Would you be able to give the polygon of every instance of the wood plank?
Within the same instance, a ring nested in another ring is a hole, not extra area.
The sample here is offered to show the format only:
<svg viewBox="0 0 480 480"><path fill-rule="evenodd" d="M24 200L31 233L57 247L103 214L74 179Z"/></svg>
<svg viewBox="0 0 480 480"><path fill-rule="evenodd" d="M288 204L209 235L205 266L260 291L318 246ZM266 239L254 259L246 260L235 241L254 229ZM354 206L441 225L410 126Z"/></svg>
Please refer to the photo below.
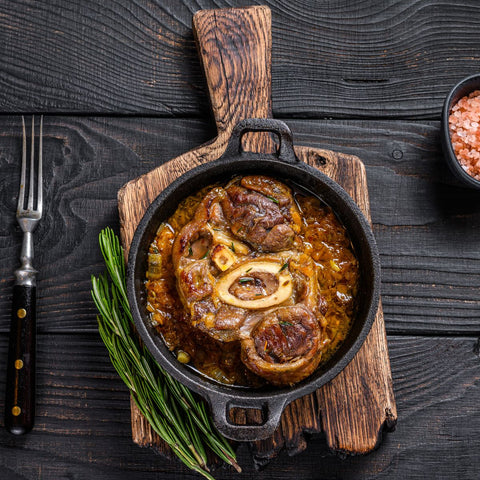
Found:
<svg viewBox="0 0 480 480"><path fill-rule="evenodd" d="M219 480L246 480L253 477L260 480L318 479L320 474L325 480L344 479L432 480L457 478L474 479L480 470L479 448L480 413L478 409L480 390L480 366L477 340L472 338L424 337L406 337L392 336L388 339L396 396L401 420L395 433L386 436L379 449L367 456L341 458L328 452L323 439L317 436L310 439L307 451L293 458L283 454L263 471L256 473L249 451L242 447L238 453L243 472L239 474L219 470L214 476ZM3 480L29 479L56 480L63 478L110 480L125 478L132 480L177 480L181 478L197 478L178 463L166 460L149 449L141 449L130 440L129 394L111 365L106 350L97 334L49 334L38 337L38 403L36 429L25 437L13 437L0 427L0 470ZM0 358L7 358L7 336L0 334ZM3 409L5 385L0 381L0 413ZM5 378L4 362L0 362L0 378Z"/></svg>
<svg viewBox="0 0 480 480"><path fill-rule="evenodd" d="M172 129L172 125L152 119L125 119L121 120L49 117L44 121L44 180L47 187L44 197L44 216L35 233L35 257L34 264L39 271L38 331L95 331L95 312L90 293L90 275L104 270L96 239L99 231L107 225L118 228L117 191L127 181L163 162L172 155L172 148L177 151L192 141L200 143L208 139L208 127L183 120ZM20 229L15 219L16 201L20 176L21 142L21 119L17 116L1 118L2 141L0 145L0 268L2 275L0 285L0 330L7 331L9 327L10 304L14 270L18 261L22 238ZM165 128L170 140L158 136L158 132Z"/></svg>
<svg viewBox="0 0 480 480"><path fill-rule="evenodd" d="M374 230L381 255L383 304L387 329L391 333L401 332L468 334L480 334L478 292L480 280L480 205L475 192L455 186L442 160L438 138L438 122L368 121L311 121L289 120L296 143L325 148L360 156L366 165ZM90 118L49 116L45 118L45 181L47 185L45 216L35 235L36 255L35 264L39 270L39 332L95 331L95 310L90 298L90 274L100 272L103 268L97 245L97 234L106 224L118 228L118 213L116 207L116 192L126 181L150 170L164 161L212 138L216 132L202 120L138 118ZM19 164L21 148L19 116L0 117L0 279L0 331L9 331L11 288L21 244L21 233L15 221L16 198L20 173Z"/></svg>
<svg viewBox="0 0 480 480"><path fill-rule="evenodd" d="M331 148L361 156L366 166L371 203L371 213L382 264L382 296L389 332L450 333L469 332L473 334L480 334L478 292L480 285L480 208L477 192L458 186L444 163L439 140L438 122L399 122L327 121L315 123L306 121L289 121L298 142L324 148Z"/></svg>
<svg viewBox="0 0 480 480"><path fill-rule="evenodd" d="M5 0L0 5L0 39L3 46L0 79L0 113L40 112L152 114L166 116L206 116L209 112L206 86L196 52L191 29L192 14L198 9L248 5L266 2L253 0L205 0L200 2L169 0L150 2L143 0L119 0L105 5L94 0L66 3L61 0L34 3ZM480 6L476 0L449 3L435 0L340 2L317 2L313 0L269 1L273 14L273 81L274 117L339 117L438 118L445 95L460 78L478 72L478 57Z"/></svg>

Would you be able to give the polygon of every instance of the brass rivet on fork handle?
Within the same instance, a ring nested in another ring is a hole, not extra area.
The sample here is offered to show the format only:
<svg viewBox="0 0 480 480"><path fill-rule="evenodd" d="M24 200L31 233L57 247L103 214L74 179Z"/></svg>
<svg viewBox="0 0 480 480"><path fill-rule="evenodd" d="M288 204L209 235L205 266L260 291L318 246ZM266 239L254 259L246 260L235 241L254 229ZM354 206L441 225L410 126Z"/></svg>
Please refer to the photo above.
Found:
<svg viewBox="0 0 480 480"><path fill-rule="evenodd" d="M21 264L20 268L15 271L15 282L13 290L13 301L9 345L5 407L5 426L8 431L14 434L25 434L33 428L35 412L35 360L36 338L36 271L33 267L33 233L42 216L43 204L43 176L42 172L43 126L43 116L40 120L37 163L35 160L35 120L32 116L31 149L29 167L27 167L27 146L25 122L22 116L22 160L20 184L16 216L18 222L24 234L20 258ZM29 170L28 181L28 197L26 193L27 179L27 170Z"/></svg>

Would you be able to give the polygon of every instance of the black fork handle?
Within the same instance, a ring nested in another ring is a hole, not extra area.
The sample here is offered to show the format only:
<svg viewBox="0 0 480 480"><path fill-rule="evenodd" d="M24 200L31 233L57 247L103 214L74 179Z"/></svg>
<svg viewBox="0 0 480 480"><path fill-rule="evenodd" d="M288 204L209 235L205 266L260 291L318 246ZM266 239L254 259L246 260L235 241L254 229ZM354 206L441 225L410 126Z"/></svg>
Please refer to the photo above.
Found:
<svg viewBox="0 0 480 480"><path fill-rule="evenodd" d="M5 427L10 433L18 435L24 434L33 429L35 413L35 360L36 338L36 286L15 285L13 289L13 300L7 369L7 377L5 407Z"/></svg>

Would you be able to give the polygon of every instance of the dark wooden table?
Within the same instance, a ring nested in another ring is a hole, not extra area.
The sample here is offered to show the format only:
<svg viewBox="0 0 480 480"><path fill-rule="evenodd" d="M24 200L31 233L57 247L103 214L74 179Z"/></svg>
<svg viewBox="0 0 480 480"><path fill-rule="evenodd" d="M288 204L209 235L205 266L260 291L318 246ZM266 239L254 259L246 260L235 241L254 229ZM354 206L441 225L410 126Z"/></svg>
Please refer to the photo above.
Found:
<svg viewBox="0 0 480 480"><path fill-rule="evenodd" d="M461 78L480 71L480 6L476 0L445 2L437 0L344 1L278 0L263 2L271 6L273 22L273 115L289 122L297 143L355 154L366 163L375 233L381 255L383 300L399 419L396 432L386 435L378 449L369 456L341 458L329 452L321 437L311 437L307 451L293 458L283 454L261 472L256 472L247 448L238 450L243 474L219 470L218 479L425 479L479 479L480 469L480 193L458 187L444 165L439 142L439 120L443 101L450 88ZM86 0L14 1L0 2L0 414L2 418L13 271L17 265L22 235L14 219L21 147L20 114L41 113L45 114L45 154L46 214L35 235L36 266L39 270L38 403L35 431L17 438L0 429L0 476L1 480L120 479L136 480L198 478L184 468L132 443L128 392L111 365L96 328L95 309L90 296L90 277L103 269L97 242L98 231L108 224L118 230L116 192L126 181L215 136L205 88L191 30L191 17L197 9L257 4L253 1L168 1L122 0L103 2Z"/></svg>

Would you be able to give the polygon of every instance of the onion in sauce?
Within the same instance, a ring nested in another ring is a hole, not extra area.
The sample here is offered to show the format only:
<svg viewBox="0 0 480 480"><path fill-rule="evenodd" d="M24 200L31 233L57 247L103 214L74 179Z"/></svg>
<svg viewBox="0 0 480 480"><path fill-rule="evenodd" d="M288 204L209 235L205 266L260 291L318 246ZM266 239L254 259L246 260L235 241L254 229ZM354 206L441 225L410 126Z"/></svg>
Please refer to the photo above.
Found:
<svg viewBox="0 0 480 480"><path fill-rule="evenodd" d="M234 195L239 202L252 201L257 211L267 209L268 219L256 214L251 223L242 209L216 207L214 212L207 211L205 198L217 198L220 192L224 203L228 198L220 186L214 185L205 188L181 202L174 214L160 226L149 250L148 269L146 276L147 307L154 325L171 351L175 352L179 361L220 383L256 387L268 382L281 385L295 383L299 379L287 373L284 381L278 376L265 373L252 365L246 366L248 354L241 328L254 332L257 324L255 309L269 313L272 307L281 309L299 302L307 313L297 315L310 317L313 311L322 336L315 348L321 349L320 365L329 359L347 335L355 315L359 276L358 262L346 230L329 207L316 197L266 177L253 176L234 181ZM310 329L291 321L275 319L276 324L263 329L249 345L257 350L256 357L282 363L289 353L277 351L279 345L293 345L295 351L304 353L305 348L299 343ZM198 284L188 303L179 288L172 254L176 237L197 217L203 222L211 215L216 220L205 224L195 233L191 234L189 246L185 245L186 271ZM238 336L209 335L208 322L221 322L222 316L239 322ZM229 209L238 221L231 229L223 216ZM193 268L209 278L213 287L205 286L205 280L193 272ZM199 319L195 322L187 305L199 309ZM276 347L269 347L271 331L276 334ZM281 213L292 223L279 226ZM287 211L289 195L293 195L294 205ZM274 237L272 223L282 236ZM308 298L315 298L315 306L307 302ZM276 189L273 196L268 190L273 185ZM224 308L219 310L218 302L225 302ZM212 294L212 287L216 292L218 282L218 296ZM256 221L263 224L255 230ZM202 322L203 330L195 323ZM300 285L298 278L306 279ZM268 245L266 252L261 245Z"/></svg>

